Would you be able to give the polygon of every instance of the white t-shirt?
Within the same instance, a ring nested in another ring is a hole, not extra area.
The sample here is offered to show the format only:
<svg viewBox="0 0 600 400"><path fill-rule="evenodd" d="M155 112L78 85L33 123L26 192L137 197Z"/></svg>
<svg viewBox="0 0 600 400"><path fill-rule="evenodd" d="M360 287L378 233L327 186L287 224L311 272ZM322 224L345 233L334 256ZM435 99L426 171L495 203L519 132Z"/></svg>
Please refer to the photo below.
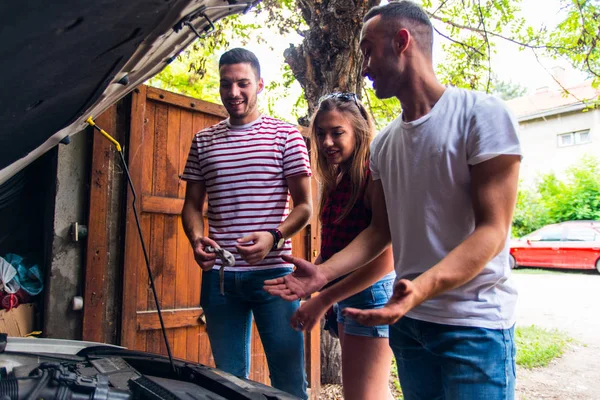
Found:
<svg viewBox="0 0 600 400"><path fill-rule="evenodd" d="M481 93L449 87L428 114L415 121L404 122L401 115L376 136L371 146L371 166L373 179L382 181L390 226L397 279L413 279L436 264L470 235L476 226L471 198L471 182L470 167L499 155L521 155L515 119L501 100ZM517 297L517 292L511 280L511 272L508 260L508 239L504 249L488 263L478 276L461 287L444 293L420 305L406 315L412 318L435 323L496 329L510 328L515 322L514 310Z"/></svg>
<svg viewBox="0 0 600 400"><path fill-rule="evenodd" d="M188 181L204 182L208 199L209 236L223 248L233 253L237 264L233 267L225 267L226 271L247 271L283 267L290 268L294 266L282 260L281 255L291 254L291 240L287 239L282 249L270 252L261 263L251 266L242 259L235 246L236 240L253 232L276 228L288 217L290 197L287 184L287 178L300 175L310 176L311 172L307 149L303 138L295 126L268 116L263 116L246 125L231 125L228 119L201 131L194 136L182 179ZM217 258L214 269L220 268L222 262Z"/></svg>

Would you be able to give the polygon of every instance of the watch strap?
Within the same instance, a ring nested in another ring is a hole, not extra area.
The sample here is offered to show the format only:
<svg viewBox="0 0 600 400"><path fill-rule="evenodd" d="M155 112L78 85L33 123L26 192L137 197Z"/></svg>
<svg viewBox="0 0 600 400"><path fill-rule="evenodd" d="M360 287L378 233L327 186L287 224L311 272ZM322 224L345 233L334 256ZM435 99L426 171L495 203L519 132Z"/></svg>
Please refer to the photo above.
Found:
<svg viewBox="0 0 600 400"><path fill-rule="evenodd" d="M283 236L279 229L268 229L270 230L266 230L273 236L273 245L271 250L277 250L281 248L279 245L280 242L283 238Z"/></svg>

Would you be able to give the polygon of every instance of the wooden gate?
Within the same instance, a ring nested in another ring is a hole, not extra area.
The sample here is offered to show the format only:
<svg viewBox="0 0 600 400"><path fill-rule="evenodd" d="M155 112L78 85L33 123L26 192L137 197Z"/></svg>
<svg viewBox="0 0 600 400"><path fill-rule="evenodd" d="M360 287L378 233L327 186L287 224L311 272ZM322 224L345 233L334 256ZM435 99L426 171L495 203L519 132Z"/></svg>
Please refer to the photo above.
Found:
<svg viewBox="0 0 600 400"><path fill-rule="evenodd" d="M221 106L141 85L132 95L129 149L129 167L137 195L137 204L143 233L172 352L175 357L214 366L211 350L203 320L200 303L201 273L182 227L180 214L185 193L185 183L179 177L183 170L194 133L219 121L228 116ZM127 202L124 262L121 344L131 349L166 354L155 304L150 288L143 254L131 205L132 194L129 190ZM317 397L320 377L319 370L319 327L306 336L307 373L313 398ZM268 368L260 339L254 326L253 330L251 379L268 384ZM317 231L312 236L310 226L293 239L294 255L312 260ZM208 225L205 215L205 230Z"/></svg>

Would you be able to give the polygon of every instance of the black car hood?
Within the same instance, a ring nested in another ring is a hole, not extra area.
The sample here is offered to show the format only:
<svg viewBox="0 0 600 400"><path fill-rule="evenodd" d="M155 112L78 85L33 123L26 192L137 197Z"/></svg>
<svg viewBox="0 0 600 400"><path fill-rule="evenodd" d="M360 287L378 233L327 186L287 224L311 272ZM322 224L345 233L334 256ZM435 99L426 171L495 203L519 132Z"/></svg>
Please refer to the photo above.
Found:
<svg viewBox="0 0 600 400"><path fill-rule="evenodd" d="M251 7L253 3L234 0L97 0L84 1L66 0L56 1L23 0L1 2L0 11L0 184L69 135L82 130L88 117L95 117L140 84L162 70L172 58L198 37L189 26L182 24L187 18L200 33L211 27L210 23L231 14L243 12Z"/></svg>

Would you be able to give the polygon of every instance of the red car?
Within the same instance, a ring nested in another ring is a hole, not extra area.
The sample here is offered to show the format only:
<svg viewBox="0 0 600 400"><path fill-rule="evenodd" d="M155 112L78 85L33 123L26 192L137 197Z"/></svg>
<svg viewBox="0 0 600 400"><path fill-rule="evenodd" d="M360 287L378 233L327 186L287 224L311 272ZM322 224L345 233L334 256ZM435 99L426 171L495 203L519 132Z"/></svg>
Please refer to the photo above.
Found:
<svg viewBox="0 0 600 400"><path fill-rule="evenodd" d="M526 266L571 269L596 269L600 274L600 221L570 221L556 224L548 225L519 239L511 241L510 256L511 267Z"/></svg>

